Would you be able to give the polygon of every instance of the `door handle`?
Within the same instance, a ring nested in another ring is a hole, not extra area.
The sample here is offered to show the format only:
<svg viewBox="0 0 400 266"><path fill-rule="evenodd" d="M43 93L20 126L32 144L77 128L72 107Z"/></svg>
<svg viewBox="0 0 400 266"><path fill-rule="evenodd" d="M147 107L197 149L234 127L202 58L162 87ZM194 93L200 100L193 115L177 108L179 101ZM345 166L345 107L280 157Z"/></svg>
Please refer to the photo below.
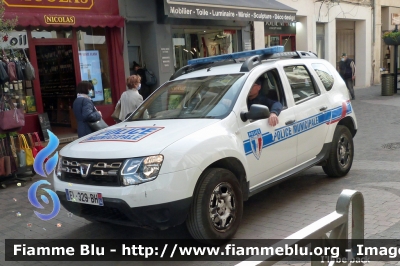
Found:
<svg viewBox="0 0 400 266"><path fill-rule="evenodd" d="M286 121L285 125L286 123L286 125L290 125L294 123L295 123L296 120L288 120L290 121Z"/></svg>
<svg viewBox="0 0 400 266"><path fill-rule="evenodd" d="M328 109L328 107L326 106L324 106L319 109L320 111L324 111Z"/></svg>

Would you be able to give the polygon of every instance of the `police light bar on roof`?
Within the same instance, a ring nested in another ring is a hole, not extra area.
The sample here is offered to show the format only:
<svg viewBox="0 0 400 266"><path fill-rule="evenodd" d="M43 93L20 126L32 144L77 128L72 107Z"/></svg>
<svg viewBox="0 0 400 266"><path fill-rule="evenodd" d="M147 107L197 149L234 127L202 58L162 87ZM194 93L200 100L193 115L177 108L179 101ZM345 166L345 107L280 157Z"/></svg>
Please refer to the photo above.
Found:
<svg viewBox="0 0 400 266"><path fill-rule="evenodd" d="M242 58L259 55L271 55L276 53L280 53L284 52L284 47L282 46L273 46L275 47L271 47L260 49L248 51L238 52L227 54L202 58L188 60L188 65L204 64L233 59L237 59Z"/></svg>

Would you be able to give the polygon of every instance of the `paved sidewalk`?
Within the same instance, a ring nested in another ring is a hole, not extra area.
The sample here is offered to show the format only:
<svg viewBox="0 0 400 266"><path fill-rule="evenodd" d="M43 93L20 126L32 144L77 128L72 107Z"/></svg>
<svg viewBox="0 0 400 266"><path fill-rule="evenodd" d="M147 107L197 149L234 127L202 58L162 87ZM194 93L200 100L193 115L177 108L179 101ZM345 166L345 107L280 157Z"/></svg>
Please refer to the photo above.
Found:
<svg viewBox="0 0 400 266"><path fill-rule="evenodd" d="M400 94L392 96L380 96L380 85L355 90L356 100L352 102L358 121L359 129L354 139L355 151L355 158L352 169L345 178L327 178L320 167L314 167L279 185L271 188L252 197L244 204L243 222L235 238L258 239L274 239L286 237L322 217L334 211L339 194L344 189L354 189L362 192L365 200L365 237L372 239L400 239L400 214L398 210L400 202L400 184L399 180L400 160ZM62 208L59 215L51 221L40 221L33 212L35 208L27 200L27 190L32 183L42 178L36 176L33 182L28 182L27 186L21 187L14 184L0 192L0 265L111 265L106 262L22 262L15 263L4 262L4 239L10 238L35 239L86 239L100 239L104 238L124 239L191 238L184 225L165 231L151 231L135 228L90 222L75 216L69 216L67 211ZM164 263L151 263L157 265L235 265L235 262L194 262ZM112 265L130 265L133 262L113 262ZM385 149L383 145L399 143L392 146L393 149ZM145 265L149 262L135 263L135 265ZM372 263L369 265L384 265L381 263ZM50 210L52 206L46 206L46 210ZM17 216L18 211L22 216Z"/></svg>

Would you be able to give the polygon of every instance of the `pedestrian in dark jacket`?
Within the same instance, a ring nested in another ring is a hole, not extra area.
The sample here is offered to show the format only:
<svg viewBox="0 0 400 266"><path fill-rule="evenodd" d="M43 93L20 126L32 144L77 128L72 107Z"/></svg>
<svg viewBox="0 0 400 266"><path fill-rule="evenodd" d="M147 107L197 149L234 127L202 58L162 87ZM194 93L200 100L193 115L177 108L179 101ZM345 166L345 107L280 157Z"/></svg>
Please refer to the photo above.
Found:
<svg viewBox="0 0 400 266"><path fill-rule="evenodd" d="M76 118L78 126L78 136L79 138L92 133L92 131L87 122L95 122L100 120L102 116L100 111L97 111L90 97L88 96L89 92L93 85L87 81L83 81L78 84L77 89L77 97L73 104L73 108L74 114Z"/></svg>
<svg viewBox="0 0 400 266"><path fill-rule="evenodd" d="M150 89L146 84L147 81L145 71L139 64L134 61L133 64L133 74L139 75L141 78L141 85L138 89L139 94L142 95L144 101L150 94L151 94Z"/></svg>
<svg viewBox="0 0 400 266"><path fill-rule="evenodd" d="M346 53L344 53L343 52L341 61L339 64L339 69L340 74L345 82L348 89L350 93L352 100L355 100L355 95L353 86L353 82L355 79L355 73L356 69L354 60L349 58L348 58Z"/></svg>

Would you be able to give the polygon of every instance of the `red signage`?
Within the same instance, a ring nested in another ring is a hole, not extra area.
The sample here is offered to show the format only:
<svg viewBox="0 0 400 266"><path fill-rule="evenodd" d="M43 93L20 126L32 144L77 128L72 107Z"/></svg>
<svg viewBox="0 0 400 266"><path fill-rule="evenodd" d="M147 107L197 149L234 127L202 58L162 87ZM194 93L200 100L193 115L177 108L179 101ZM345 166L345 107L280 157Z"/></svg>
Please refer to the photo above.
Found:
<svg viewBox="0 0 400 266"><path fill-rule="evenodd" d="M44 15L44 20L46 24L53 24L60 25L58 24L74 25L75 23L75 16L65 15L53 15L47 16L49 15Z"/></svg>
<svg viewBox="0 0 400 266"><path fill-rule="evenodd" d="M33 8L41 8L62 9L73 9L88 10L92 8L94 4L94 0L3 0L4 4L9 7Z"/></svg>

